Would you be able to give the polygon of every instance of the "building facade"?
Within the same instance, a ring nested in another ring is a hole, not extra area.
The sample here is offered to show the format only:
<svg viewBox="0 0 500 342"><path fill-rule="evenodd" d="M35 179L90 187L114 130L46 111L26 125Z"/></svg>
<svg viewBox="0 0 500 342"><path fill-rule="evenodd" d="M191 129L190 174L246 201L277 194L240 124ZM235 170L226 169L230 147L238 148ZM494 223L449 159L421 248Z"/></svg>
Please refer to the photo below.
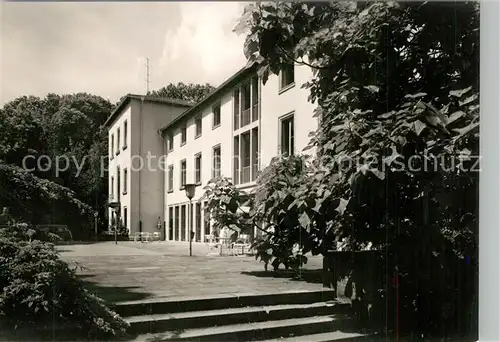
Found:
<svg viewBox="0 0 500 342"><path fill-rule="evenodd" d="M308 101L309 91L300 88L312 75L310 68L301 66L291 66L277 75L271 75L264 86L260 80L254 67L242 69L218 88L212 94L161 129L167 149L165 180L165 211L163 215L166 219L165 236L167 240L189 241L189 227L191 222L195 242L204 242L207 235L212 234L210 222L205 218L204 205L200 200L204 193L203 188L210 179L219 176L229 177L236 186L249 191L254 187L258 171L269 164L272 158L280 154L299 154L309 143L309 133L317 128L317 121L313 116L314 104ZM186 183L196 184L195 195L190 206L183 187Z"/></svg>
<svg viewBox="0 0 500 342"><path fill-rule="evenodd" d="M213 178L219 176L229 177L236 186L249 191L254 187L258 172L270 163L271 159L280 154L299 154L309 143L309 133L317 128L317 119L313 117L315 105L308 101L309 91L300 87L312 77L311 68L303 66L291 66L283 69L279 75L271 75L265 85L258 76L255 65L241 69L202 101L194 105L181 101L134 95L128 95L115 110L106 123L109 133L109 188L110 198L119 203L122 221L132 237L136 232L159 232L164 240L189 241L190 224L194 233L193 242L204 242L207 236L212 234L210 221L205 219L204 204L200 200L204 193L203 187ZM188 183L196 184L195 194L190 205L183 186Z"/></svg>
<svg viewBox="0 0 500 342"><path fill-rule="evenodd" d="M163 141L158 133L158 129L172 121L193 105L184 101L165 99L159 99L143 96L128 94L120 103L107 120L105 125L108 129L109 153L108 175L109 187L109 201L119 203L119 215L123 224L131 234L142 231L147 232L157 231L158 219L163 222L163 199L163 172L161 156L165 155L164 145ZM113 210L109 209L110 226L112 224Z"/></svg>

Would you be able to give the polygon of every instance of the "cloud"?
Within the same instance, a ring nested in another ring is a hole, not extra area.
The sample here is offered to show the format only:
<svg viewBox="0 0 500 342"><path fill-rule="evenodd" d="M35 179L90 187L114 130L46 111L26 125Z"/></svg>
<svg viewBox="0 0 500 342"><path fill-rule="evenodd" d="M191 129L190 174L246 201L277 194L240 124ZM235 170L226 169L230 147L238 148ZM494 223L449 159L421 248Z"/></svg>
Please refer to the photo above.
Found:
<svg viewBox="0 0 500 342"><path fill-rule="evenodd" d="M242 13L244 4L235 2L227 2L211 3L198 2L196 3L181 3L181 23L178 28L166 31L165 35L162 54L159 64L159 75L162 80L173 82L207 82L217 85L221 83L246 64L245 58L243 54L244 37L235 35L232 31Z"/></svg>

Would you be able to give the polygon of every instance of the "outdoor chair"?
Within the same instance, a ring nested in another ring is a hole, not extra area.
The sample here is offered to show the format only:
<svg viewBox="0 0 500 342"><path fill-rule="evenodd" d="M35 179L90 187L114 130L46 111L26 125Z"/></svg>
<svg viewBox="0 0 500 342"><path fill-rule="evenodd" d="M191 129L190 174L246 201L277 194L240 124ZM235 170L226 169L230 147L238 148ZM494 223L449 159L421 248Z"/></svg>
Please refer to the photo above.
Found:
<svg viewBox="0 0 500 342"><path fill-rule="evenodd" d="M153 241L160 241L161 237L161 234L158 232L154 232L153 235Z"/></svg>
<svg viewBox="0 0 500 342"><path fill-rule="evenodd" d="M241 254L245 255L245 250L246 248L248 252L251 246L250 241L250 236L247 234L240 234L233 245L233 254L234 254L238 255L241 248Z"/></svg>

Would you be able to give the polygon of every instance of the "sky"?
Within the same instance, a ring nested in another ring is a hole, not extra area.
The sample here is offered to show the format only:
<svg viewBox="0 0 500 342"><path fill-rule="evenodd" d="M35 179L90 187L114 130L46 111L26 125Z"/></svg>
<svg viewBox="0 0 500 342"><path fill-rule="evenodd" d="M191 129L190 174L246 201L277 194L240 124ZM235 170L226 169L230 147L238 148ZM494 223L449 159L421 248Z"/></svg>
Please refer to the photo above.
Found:
<svg viewBox="0 0 500 342"><path fill-rule="evenodd" d="M158 89L169 83L210 83L216 87L246 64L243 49L244 37L231 32L243 12L244 3L232 2L151 2L147 3L127 2L90 3L52 2L2 2L0 15L1 21L1 105L22 95L33 95L43 97L48 93L62 94L84 92L99 95L114 102L127 93L146 93L146 57L149 58L150 90Z"/></svg>

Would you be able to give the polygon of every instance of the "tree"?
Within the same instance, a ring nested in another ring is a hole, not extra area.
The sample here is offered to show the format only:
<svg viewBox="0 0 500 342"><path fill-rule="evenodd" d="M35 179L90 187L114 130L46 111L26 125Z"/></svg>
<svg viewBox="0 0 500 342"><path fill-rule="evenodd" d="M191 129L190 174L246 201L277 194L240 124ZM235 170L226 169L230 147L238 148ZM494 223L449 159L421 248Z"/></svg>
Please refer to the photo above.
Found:
<svg viewBox="0 0 500 342"><path fill-rule="evenodd" d="M98 96L84 93L67 95L50 94L44 99L23 96L8 103L0 110L0 124L2 131L0 138L0 160L11 168L2 167L2 178L6 179L11 175L7 171L17 170L16 175L21 173L16 167L31 170L34 182L45 180L56 183L51 188L60 185L70 190L72 198L97 208L103 208L107 195L107 181L103 172L102 157L108 153L107 136L101 128L112 108L111 103ZM34 197L27 198L23 208L28 210L19 210L18 214L26 216L19 217L29 222L35 217L39 223L60 223L65 219L62 210L46 200L53 197L34 196L40 192L33 190ZM5 189L9 190L2 199L1 205L8 206L14 205L6 197L15 198L26 189L33 187L33 181L23 182L28 179L23 176L19 183L9 182ZM80 234L87 224L87 217L81 216L82 220L68 220ZM59 172L57 172L55 163L59 159Z"/></svg>
<svg viewBox="0 0 500 342"><path fill-rule="evenodd" d="M188 101L195 103L199 102L203 99L213 91L215 90L215 87L207 83L205 84L193 84L191 83L187 84L180 82L176 84L171 83L166 86L156 90L148 92L148 96L160 97L164 97Z"/></svg>
<svg viewBox="0 0 500 342"><path fill-rule="evenodd" d="M336 241L344 243L345 249L360 250L370 242L376 249L384 251L391 276L400 280L400 315L404 315L407 329L428 332L442 331L459 322L466 325L463 312L470 312L477 266L475 238L477 234L477 197L478 175L472 167L478 154L479 86L478 78L479 52L479 12L477 3L419 2L332 2L328 3L262 3L247 6L237 30L248 29L244 52L249 60L257 62L264 82L270 73L277 74L284 64L294 63L311 67L315 77L303 87L310 90L310 100L319 103L315 113L321 121L311 143L318 151L313 163L315 170L310 182L296 192L304 192L316 209L300 222L306 230L320 230L325 239L313 240L323 250L335 247ZM457 307L447 293L467 293L462 307ZM396 292L388 282L380 292L384 296ZM461 270L463 278L458 282L452 268ZM295 210L308 201L295 203L288 210ZM320 219L329 213L335 213L326 221ZM357 279L356 285L362 285L362 279Z"/></svg>

